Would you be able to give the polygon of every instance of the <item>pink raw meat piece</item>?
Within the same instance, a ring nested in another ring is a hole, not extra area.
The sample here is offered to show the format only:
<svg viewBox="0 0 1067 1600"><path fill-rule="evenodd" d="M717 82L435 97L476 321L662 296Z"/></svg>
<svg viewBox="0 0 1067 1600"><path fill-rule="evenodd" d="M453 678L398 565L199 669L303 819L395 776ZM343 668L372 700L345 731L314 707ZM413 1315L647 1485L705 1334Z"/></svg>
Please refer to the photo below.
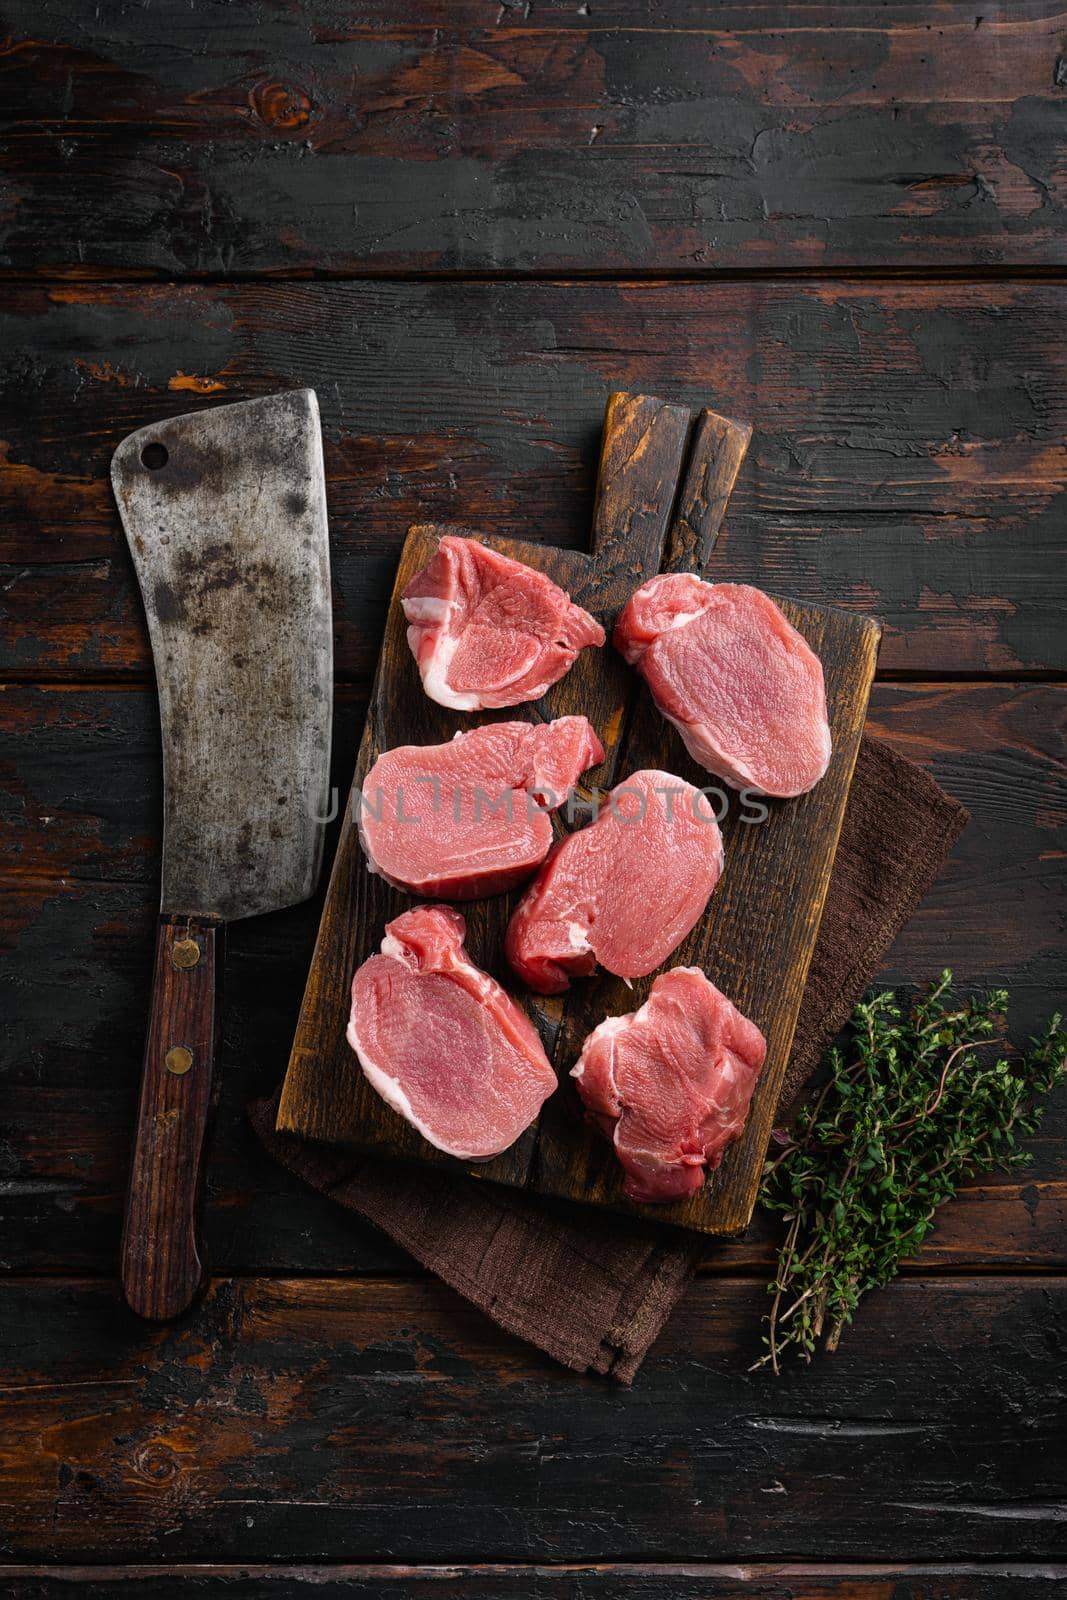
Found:
<svg viewBox="0 0 1067 1600"><path fill-rule="evenodd" d="M598 962L611 973L628 979L644 976L667 959L700 918L722 871L723 847L713 810L701 792L672 774L652 769L636 772L615 788L593 824L562 839L552 850L509 921L504 948L512 968L532 989L545 994L567 990L571 976L592 974Z"/></svg>
<svg viewBox="0 0 1067 1600"><path fill-rule="evenodd" d="M443 706L462 711L511 706L537 699L567 672L581 649L606 642L603 627L543 573L498 553L473 539L444 535L432 560L407 585L400 599L409 625L407 637L428 696Z"/></svg>
<svg viewBox="0 0 1067 1600"><path fill-rule="evenodd" d="M588 1035L572 1073L590 1121L609 1138L626 1173L625 1194L634 1201L665 1202L684 1199L702 1186L706 1169L717 1169L727 1146L741 1134L767 1049L763 1035L696 967L677 967L655 979L645 1004L634 1013L608 1018Z"/></svg>
<svg viewBox="0 0 1067 1600"><path fill-rule="evenodd" d="M371 1086L436 1148L468 1161L484 1161L508 1148L535 1119L557 1082L532 1022L496 982L472 964L463 944L465 919L449 906L425 906L412 909L386 925L380 954L372 956L355 972L347 1037Z"/></svg>
<svg viewBox="0 0 1067 1600"><path fill-rule="evenodd" d="M654 577L636 591L616 621L613 644L644 677L660 711L675 725L693 759L737 789L749 788L775 797L794 797L812 788L825 774L832 750L821 661L769 597L749 585L708 584L689 573Z"/></svg>
<svg viewBox="0 0 1067 1600"><path fill-rule="evenodd" d="M436 746L399 746L378 757L363 783L359 831L369 866L396 886L417 895L468 900L501 892L528 878L548 853L553 837L548 813L562 803L582 773L604 759L604 751L587 717L570 715L548 723L502 722L484 725Z"/></svg>

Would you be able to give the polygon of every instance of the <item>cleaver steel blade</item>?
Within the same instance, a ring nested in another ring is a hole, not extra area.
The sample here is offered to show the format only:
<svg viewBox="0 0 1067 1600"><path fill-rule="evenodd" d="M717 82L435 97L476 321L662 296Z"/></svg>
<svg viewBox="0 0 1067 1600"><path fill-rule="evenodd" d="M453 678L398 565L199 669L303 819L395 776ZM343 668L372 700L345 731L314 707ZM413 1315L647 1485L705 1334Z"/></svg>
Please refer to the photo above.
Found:
<svg viewBox="0 0 1067 1600"><path fill-rule="evenodd" d="M216 1016L217 934L223 923L295 904L312 893L320 872L327 806L332 708L332 631L328 537L321 432L316 394L306 389L181 416L141 429L122 441L112 458L112 484L140 583L151 641L159 696L164 764L164 830L161 907L151 1011L122 1248L123 1285L132 1309L154 1318L172 1317L189 1304L203 1276L196 1236L196 1206L210 1099Z"/></svg>

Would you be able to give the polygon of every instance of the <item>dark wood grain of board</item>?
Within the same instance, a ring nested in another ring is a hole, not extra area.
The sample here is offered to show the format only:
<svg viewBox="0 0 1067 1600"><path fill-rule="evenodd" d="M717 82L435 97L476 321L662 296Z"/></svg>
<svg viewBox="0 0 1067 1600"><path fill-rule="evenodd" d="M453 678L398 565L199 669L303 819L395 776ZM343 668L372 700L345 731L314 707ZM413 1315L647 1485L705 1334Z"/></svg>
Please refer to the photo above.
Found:
<svg viewBox="0 0 1067 1600"><path fill-rule="evenodd" d="M622 1193L622 1174L609 1145L586 1125L568 1075L586 1034L605 1017L634 1009L647 994L650 979L629 985L606 974L574 985L566 998L528 1001L562 1082L534 1125L502 1156L467 1168L471 1175L589 1204L607 1206L712 1234L738 1233L751 1216L837 843L875 668L879 625L844 612L820 613L787 604L786 610L823 661L834 750L828 772L813 792L794 802L771 802L758 826L728 789L711 785L710 805L723 808L727 866L708 912L669 963L701 966L763 1031L769 1047L745 1133L715 1176L684 1204L635 1206ZM407 643L399 594L432 555L440 530L416 528L409 535L399 567L375 689L279 1110L278 1129L320 1140L382 1150L397 1157L453 1164L384 1103L359 1072L344 1034L352 973L378 946L385 923L410 901L367 870L354 819L363 777L381 751L398 744L440 742L456 731L456 719L421 695ZM590 555L491 541L495 547L539 567L610 627L615 615L641 581L661 568L682 569L698 557L709 559L751 430L704 410L690 438L689 412L645 397L615 395L607 408ZM608 759L585 780L602 790L641 767L666 770L706 788L710 777L685 756L679 741L616 652L589 650L536 707L542 717L583 712L601 733ZM500 952L517 893L466 906L468 946L476 963L510 981Z"/></svg>
<svg viewBox="0 0 1067 1600"><path fill-rule="evenodd" d="M705 407L697 421L685 476L680 488L671 527L667 570L701 572L710 561L744 459L752 437L752 423L735 421Z"/></svg>

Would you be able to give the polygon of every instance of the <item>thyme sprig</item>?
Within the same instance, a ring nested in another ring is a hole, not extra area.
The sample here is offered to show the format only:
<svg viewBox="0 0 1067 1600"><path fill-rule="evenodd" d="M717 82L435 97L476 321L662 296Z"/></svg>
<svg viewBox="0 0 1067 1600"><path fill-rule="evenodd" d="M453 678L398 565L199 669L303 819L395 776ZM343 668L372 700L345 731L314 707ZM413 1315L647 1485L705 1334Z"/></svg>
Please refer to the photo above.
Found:
<svg viewBox="0 0 1067 1600"><path fill-rule="evenodd" d="M791 1133L775 1135L779 1145L764 1168L761 1198L767 1208L782 1215L787 1226L779 1256L763 1356L756 1367L769 1362L776 1373L787 1348L809 1360L820 1340L832 1352L865 1293L893 1279L903 1259L915 1254L932 1227L937 1208L954 1195L961 1180L977 1172L1020 1167L1031 1159L1018 1142L1034 1132L1042 1115L1035 1102L1051 1090L1065 1065L1067 1038L1056 1015L1026 1053L1009 1062L998 1032L1009 997L999 990L961 1004L953 995L948 969L907 1014L888 990L856 1006L847 1047L830 1051L828 1079L814 1101L801 1111Z"/></svg>

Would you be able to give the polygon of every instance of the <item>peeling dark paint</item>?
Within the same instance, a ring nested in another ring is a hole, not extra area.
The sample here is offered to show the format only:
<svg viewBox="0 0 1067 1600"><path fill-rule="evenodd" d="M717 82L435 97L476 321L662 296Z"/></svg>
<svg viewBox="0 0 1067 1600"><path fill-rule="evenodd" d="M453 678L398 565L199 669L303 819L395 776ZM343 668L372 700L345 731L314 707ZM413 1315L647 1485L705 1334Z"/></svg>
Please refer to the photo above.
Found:
<svg viewBox="0 0 1067 1600"><path fill-rule="evenodd" d="M23 167L17 144L11 202L0 219L0 264L164 273L362 269L366 266L485 271L841 265L1063 261L1061 26L1041 9L1012 20L1010 35L954 5L928 30L878 4L850 6L847 23L772 5L755 10L672 5L649 14L618 2L598 8L428 4L416 22L395 0L375 6L373 30L309 5L257 5L244 28L205 32L180 0L122 10L104 35L55 0L12 0L6 17L19 70L8 71L8 118L47 129ZM1031 178L1034 198L995 177L1009 163Z"/></svg>

